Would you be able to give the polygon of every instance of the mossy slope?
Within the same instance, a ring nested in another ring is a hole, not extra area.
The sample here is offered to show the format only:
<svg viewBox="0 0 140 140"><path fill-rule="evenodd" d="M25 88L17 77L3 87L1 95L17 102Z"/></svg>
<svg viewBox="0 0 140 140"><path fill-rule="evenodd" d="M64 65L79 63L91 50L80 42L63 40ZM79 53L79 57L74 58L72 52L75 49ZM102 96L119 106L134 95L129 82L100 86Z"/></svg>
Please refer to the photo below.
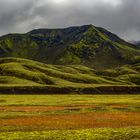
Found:
<svg viewBox="0 0 140 140"><path fill-rule="evenodd" d="M67 92L67 87L71 92L73 88L76 91L81 90L79 89L86 90L83 88L91 88L90 91L92 91L92 88L96 87L100 87L121 86L136 86L140 85L140 64L130 65L126 65L122 67L119 67L115 69L109 69L101 71L97 71L91 68L85 66L79 65L66 65L68 66L56 65L46 64L35 61L25 59L13 58L1 58L0 61L0 90L7 87L12 89L12 87L20 87L24 89L24 87L30 87L34 88L35 87L55 89L55 88L60 89L62 89L61 88Z"/></svg>
<svg viewBox="0 0 140 140"><path fill-rule="evenodd" d="M40 29L34 30L25 34L11 34L0 37L0 57L18 57L30 59L52 64L61 64L66 65L68 64L83 65L97 69L102 69L111 68L124 65L125 64L130 64L140 62L140 48L134 45L128 43L121 39L117 36L102 28L96 27L92 25L86 25L79 27L71 27L63 29Z"/></svg>

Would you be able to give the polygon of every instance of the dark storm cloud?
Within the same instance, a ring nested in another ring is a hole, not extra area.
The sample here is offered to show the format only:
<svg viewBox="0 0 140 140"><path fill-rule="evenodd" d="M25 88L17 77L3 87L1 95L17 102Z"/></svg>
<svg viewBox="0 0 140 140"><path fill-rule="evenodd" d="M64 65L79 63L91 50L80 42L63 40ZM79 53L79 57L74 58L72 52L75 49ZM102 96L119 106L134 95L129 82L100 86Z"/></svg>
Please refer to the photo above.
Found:
<svg viewBox="0 0 140 140"><path fill-rule="evenodd" d="M37 28L53 28L66 27L74 25L93 24L97 26L101 26L115 33L128 40L140 40L140 0L0 0L0 35L5 34L11 32L26 32L32 29Z"/></svg>

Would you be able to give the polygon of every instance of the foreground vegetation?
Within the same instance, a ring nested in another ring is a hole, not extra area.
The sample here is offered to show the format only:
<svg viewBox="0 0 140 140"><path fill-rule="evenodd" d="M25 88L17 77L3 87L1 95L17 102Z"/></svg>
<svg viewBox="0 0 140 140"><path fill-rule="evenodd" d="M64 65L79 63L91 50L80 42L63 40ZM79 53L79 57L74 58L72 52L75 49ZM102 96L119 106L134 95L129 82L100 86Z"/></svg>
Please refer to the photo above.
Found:
<svg viewBox="0 0 140 140"><path fill-rule="evenodd" d="M113 95L0 95L0 131L35 131L62 129L81 129L107 127L117 128L128 127L140 127L140 95L119 95L121 96Z"/></svg>
<svg viewBox="0 0 140 140"><path fill-rule="evenodd" d="M64 106L85 105L95 105L104 106L116 104L116 105L120 104L121 105L127 105L131 107L136 106L138 110L138 108L140 105L140 95L94 95L76 94L63 94L59 95L0 95L0 106L6 106L10 107L11 106L44 106Z"/></svg>
<svg viewBox="0 0 140 140"><path fill-rule="evenodd" d="M85 95L72 94L68 95L0 95L0 139L3 140L54 140L95 140L136 140L140 139L140 95Z"/></svg>
<svg viewBox="0 0 140 140"><path fill-rule="evenodd" d="M4 140L136 140L140 139L140 129L138 128L113 129L105 128L103 129L94 129L76 130L66 130L48 131L41 131L23 132L6 132L0 133L0 138Z"/></svg>

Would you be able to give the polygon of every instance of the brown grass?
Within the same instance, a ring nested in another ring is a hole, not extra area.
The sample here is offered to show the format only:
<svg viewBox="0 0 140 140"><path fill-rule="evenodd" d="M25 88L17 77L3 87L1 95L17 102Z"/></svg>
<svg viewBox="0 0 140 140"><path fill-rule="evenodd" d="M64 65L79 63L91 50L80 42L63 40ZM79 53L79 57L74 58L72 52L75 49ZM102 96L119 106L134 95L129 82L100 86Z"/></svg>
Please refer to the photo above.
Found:
<svg viewBox="0 0 140 140"><path fill-rule="evenodd" d="M78 114L60 115L52 115L44 116L20 117L5 119L0 119L0 127L9 126L18 127L23 128L21 127L26 127L34 129L70 129L87 128L106 127L111 127L116 128L121 127L140 126L140 113L138 112L114 112L98 113L94 112L92 113Z"/></svg>
<svg viewBox="0 0 140 140"><path fill-rule="evenodd" d="M17 111L21 112L19 111L24 112L36 112L51 111L57 111L71 109L81 109L86 108L84 109L89 108L93 108L97 106L93 105L70 105L68 106L0 106L0 111L6 111L4 112L9 111L16 111L17 113Z"/></svg>

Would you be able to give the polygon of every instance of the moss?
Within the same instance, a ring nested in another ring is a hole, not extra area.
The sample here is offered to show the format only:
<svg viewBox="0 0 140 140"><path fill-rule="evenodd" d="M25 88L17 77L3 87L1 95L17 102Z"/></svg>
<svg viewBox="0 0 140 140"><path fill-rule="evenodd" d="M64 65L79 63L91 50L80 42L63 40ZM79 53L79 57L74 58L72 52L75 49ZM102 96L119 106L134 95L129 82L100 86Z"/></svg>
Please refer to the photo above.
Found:
<svg viewBox="0 0 140 140"><path fill-rule="evenodd" d="M59 59L59 62L62 64L68 64L66 63L73 64L80 64L81 61L79 57L70 52L67 52L66 55L65 53L63 57Z"/></svg>
<svg viewBox="0 0 140 140"><path fill-rule="evenodd" d="M79 27L74 27L63 29L40 29L32 31L26 34L11 34L0 37L0 57L18 57L30 59L37 60L41 62L57 64L82 64L89 67L97 69L105 69L117 67L126 64L135 63L139 62L140 49L124 41L115 35L111 33L104 29L101 29L92 25L85 26Z"/></svg>
<svg viewBox="0 0 140 140"><path fill-rule="evenodd" d="M0 59L0 91L8 91L12 89L12 87L18 88L16 90L21 92L22 89L18 89L23 87L23 91L27 91L26 90L38 92L42 91L43 92L67 92L65 93L74 92L85 92L90 93L95 92L99 93L106 92L112 92L116 91L120 92L129 89L131 93L131 91L139 91L139 89L134 89L136 88L134 87L139 88L140 81L139 70L138 72L139 65L132 65L134 66L128 65L114 69L110 69L102 71L97 71L88 67L80 65L66 65L68 66L56 65L46 64L35 61L25 59L13 58L2 58L4 59ZM33 87L30 89L28 89L28 87ZM98 89L97 87L101 87L101 90L100 88ZM9 88L7 89L2 89L4 88ZM108 88L104 88L104 86L106 87Z"/></svg>

